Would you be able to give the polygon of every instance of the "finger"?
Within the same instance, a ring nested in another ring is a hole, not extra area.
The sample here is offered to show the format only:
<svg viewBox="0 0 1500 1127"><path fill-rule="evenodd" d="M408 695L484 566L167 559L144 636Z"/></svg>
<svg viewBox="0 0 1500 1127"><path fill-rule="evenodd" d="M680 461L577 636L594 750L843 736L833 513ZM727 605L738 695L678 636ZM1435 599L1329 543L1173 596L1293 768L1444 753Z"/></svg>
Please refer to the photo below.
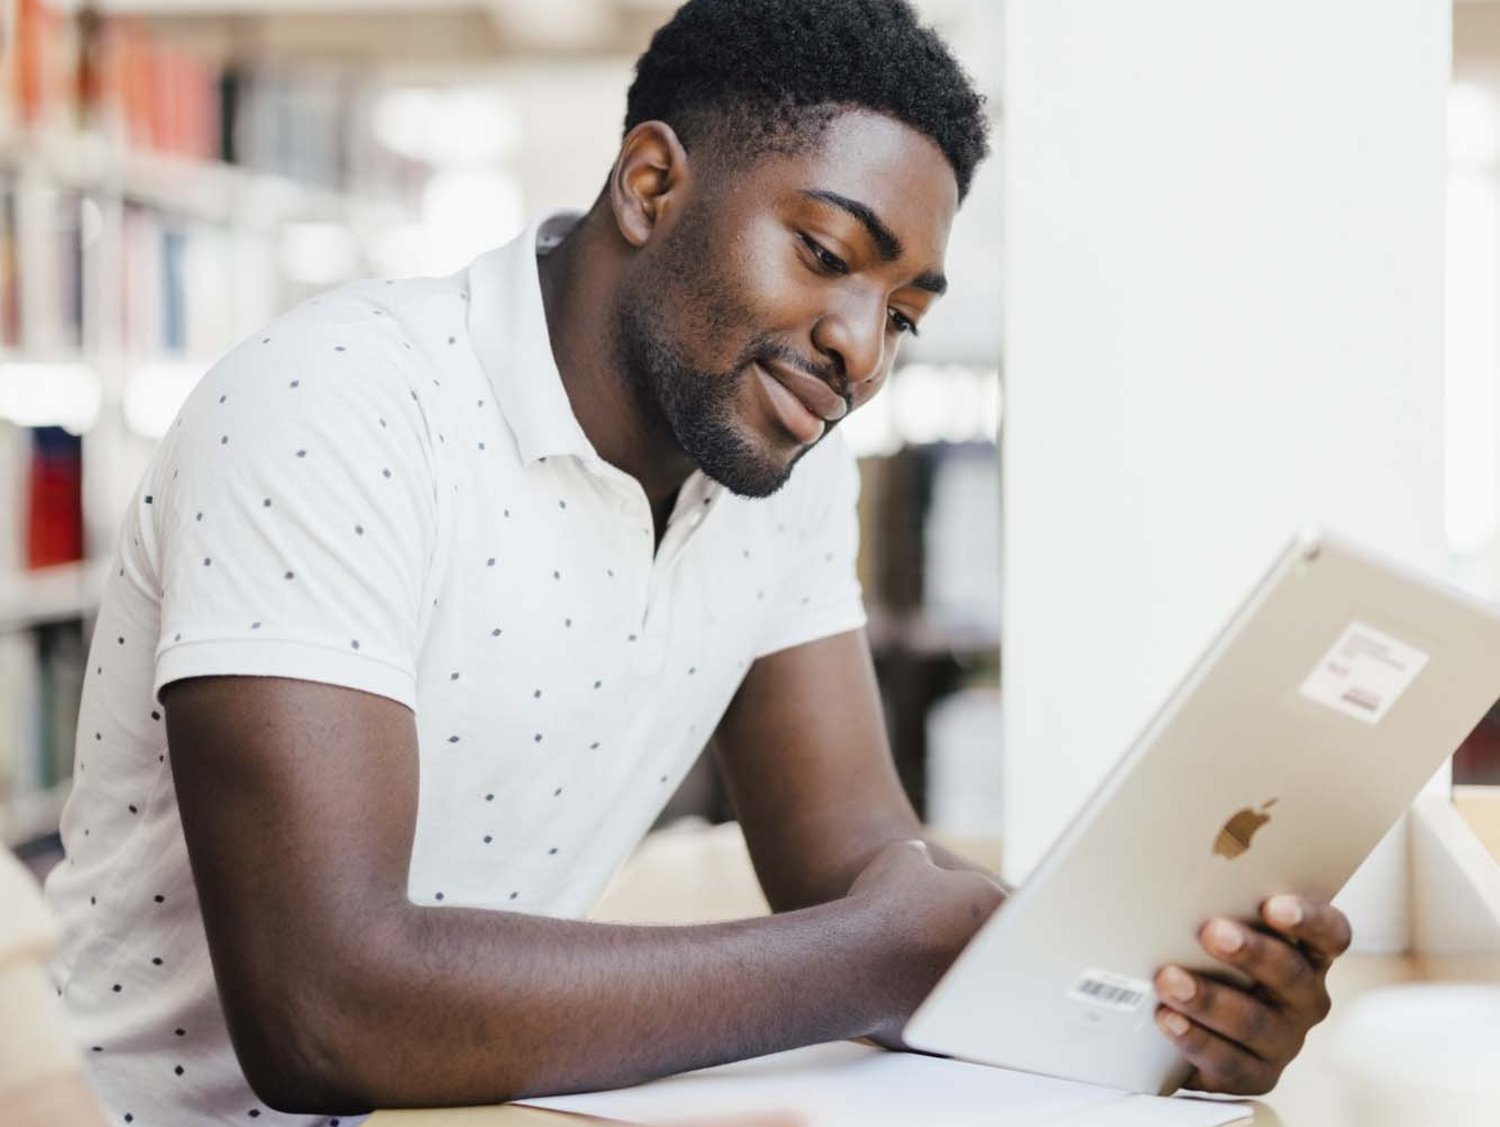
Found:
<svg viewBox="0 0 1500 1127"><path fill-rule="evenodd" d="M1279 1075L1278 1068L1238 1045L1164 1005L1156 1010L1156 1022L1159 1029L1196 1070L1190 1081L1191 1086L1203 1090L1238 1095L1261 1095L1273 1088Z"/></svg>
<svg viewBox="0 0 1500 1127"><path fill-rule="evenodd" d="M1348 918L1326 901L1283 894L1270 898L1262 907L1262 916L1271 927L1302 944L1309 953L1312 962L1321 970L1349 949L1352 939L1352 930Z"/></svg>
<svg viewBox="0 0 1500 1127"><path fill-rule="evenodd" d="M1312 964L1303 952L1278 936L1265 934L1227 919L1215 918L1204 925L1199 934L1200 943L1208 953L1225 964L1246 974L1278 1005L1300 1011L1309 1011L1314 1021L1326 1015L1328 1002L1321 971Z"/></svg>
<svg viewBox="0 0 1500 1127"><path fill-rule="evenodd" d="M1159 972L1155 981L1156 991L1162 1003L1228 1040L1243 1046L1262 1059L1285 1059L1292 1055L1300 1040L1299 1032L1281 1011L1236 987L1194 974L1180 967L1168 966Z"/></svg>

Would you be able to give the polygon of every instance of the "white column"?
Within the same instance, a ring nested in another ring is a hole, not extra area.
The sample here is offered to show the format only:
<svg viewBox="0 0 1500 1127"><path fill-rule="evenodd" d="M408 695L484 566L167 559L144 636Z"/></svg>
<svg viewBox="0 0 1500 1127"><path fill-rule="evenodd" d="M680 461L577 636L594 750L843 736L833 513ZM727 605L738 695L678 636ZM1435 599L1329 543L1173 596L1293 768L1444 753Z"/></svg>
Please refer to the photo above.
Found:
<svg viewBox="0 0 1500 1127"><path fill-rule="evenodd" d="M1006 865L1010 876L1022 877L1126 747L1292 532L1303 524L1326 524L1432 573L1445 568L1442 405L1444 113L1450 54L1450 5L1429 0L1259 0L1255 4L1192 0L1010 0L1006 38L1007 256L1005 470ZM1379 881L1376 913L1360 909L1368 945L1404 944L1404 885L1396 856Z"/></svg>

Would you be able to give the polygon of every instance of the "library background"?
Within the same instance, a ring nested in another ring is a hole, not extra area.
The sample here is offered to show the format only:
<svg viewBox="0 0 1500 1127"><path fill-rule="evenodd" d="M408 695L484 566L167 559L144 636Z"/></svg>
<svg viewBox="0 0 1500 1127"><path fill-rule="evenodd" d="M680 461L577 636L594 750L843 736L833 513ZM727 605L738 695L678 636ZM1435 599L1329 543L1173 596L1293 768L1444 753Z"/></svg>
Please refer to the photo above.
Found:
<svg viewBox="0 0 1500 1127"><path fill-rule="evenodd" d="M146 462L191 386L225 350L287 307L354 277L449 273L512 236L537 212L591 201L615 152L633 60L676 4L661 0L0 0L0 524L0 836L40 873L57 858L56 822L69 785L78 702L98 592L124 508ZM918 0L991 99L996 146L955 226L947 265L952 284L884 393L845 425L861 460L862 577L895 760L918 810L934 825L965 835L1001 831L1001 424L1002 6L992 0ZM1450 193L1450 529L1456 571L1481 591L1500 579L1500 366L1500 6L1461 5L1456 9ZM1500 708L1457 755L1455 781L1500 783ZM731 816L708 756L662 816Z"/></svg>
<svg viewBox="0 0 1500 1127"><path fill-rule="evenodd" d="M101 578L138 477L189 389L224 351L289 306L356 277L449 273L510 238L539 211L588 205L602 183L617 146L633 61L675 6L672 0L122 0L0 0L0 491L0 834L40 874L58 857L57 820L69 786L78 704ZM882 395L845 426L861 458L862 575L896 760L917 806L940 825L992 832L999 820L1000 499L996 438L1000 409L1000 159L983 171L955 230L947 269L954 286ZM921 5L999 106L999 9L981 0L935 0ZM670 803L662 818L731 816L708 755Z"/></svg>

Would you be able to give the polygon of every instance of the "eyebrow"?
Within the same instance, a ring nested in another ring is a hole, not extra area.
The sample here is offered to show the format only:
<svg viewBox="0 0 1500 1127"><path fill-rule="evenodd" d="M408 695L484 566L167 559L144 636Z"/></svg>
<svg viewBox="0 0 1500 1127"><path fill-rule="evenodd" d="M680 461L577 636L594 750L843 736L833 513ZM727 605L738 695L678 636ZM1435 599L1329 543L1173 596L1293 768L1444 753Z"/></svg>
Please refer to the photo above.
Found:
<svg viewBox="0 0 1500 1127"><path fill-rule="evenodd" d="M843 211L854 218L865 228L882 260L890 262L902 257L905 248L901 241L870 207L861 202L831 191L816 189L803 191L804 196ZM944 294L949 283L941 273L926 271L913 280L914 286L937 295Z"/></svg>

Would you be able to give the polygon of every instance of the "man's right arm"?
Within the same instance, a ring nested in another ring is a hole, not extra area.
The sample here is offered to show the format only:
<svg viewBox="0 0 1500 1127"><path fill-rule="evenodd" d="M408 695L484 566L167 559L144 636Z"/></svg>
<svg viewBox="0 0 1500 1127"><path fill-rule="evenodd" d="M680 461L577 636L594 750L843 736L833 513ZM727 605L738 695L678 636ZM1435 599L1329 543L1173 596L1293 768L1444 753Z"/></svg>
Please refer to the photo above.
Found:
<svg viewBox="0 0 1500 1127"><path fill-rule="evenodd" d="M175 787L219 990L240 1064L260 1098L285 1111L336 1113L383 1107L484 1104L528 1096L626 1085L659 1075L817 1042L898 1029L999 900L993 885L973 873L934 873L924 851L908 848L882 853L846 899L768 918L694 927L630 927L551 919L497 911L415 906L405 896L418 796L417 736L412 712L386 698L325 684L265 677L204 677L173 682L163 693Z"/></svg>

